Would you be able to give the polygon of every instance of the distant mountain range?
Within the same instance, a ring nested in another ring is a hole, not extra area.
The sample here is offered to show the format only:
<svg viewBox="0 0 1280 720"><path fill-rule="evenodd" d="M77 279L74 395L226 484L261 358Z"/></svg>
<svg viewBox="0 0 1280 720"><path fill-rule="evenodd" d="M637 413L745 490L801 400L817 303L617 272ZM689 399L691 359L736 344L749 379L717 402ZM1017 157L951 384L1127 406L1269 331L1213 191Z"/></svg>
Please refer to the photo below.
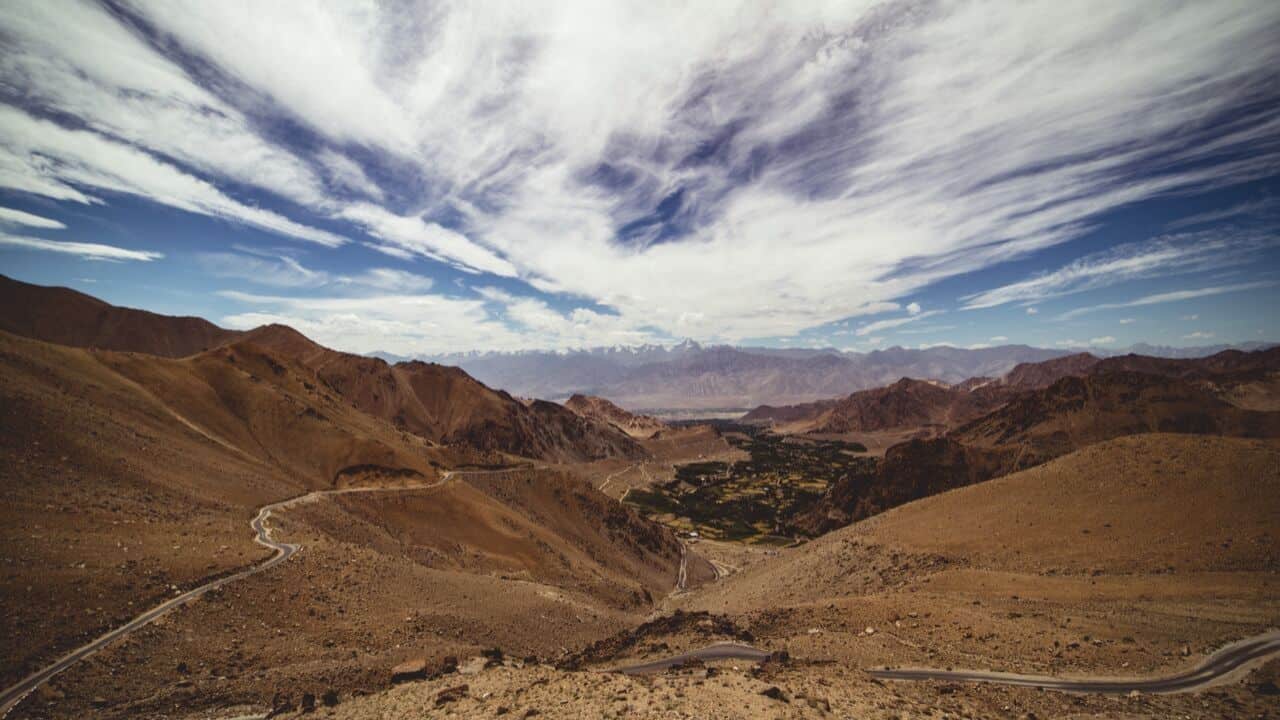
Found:
<svg viewBox="0 0 1280 720"><path fill-rule="evenodd" d="M904 377L937 380L952 384L976 377L1000 377L1021 363L1035 363L1072 354L1075 350L1034 348L1023 344L974 349L941 346L918 350L896 347L864 353L840 351L834 348L806 349L706 346L687 340L673 346L649 345L552 352L548 351L455 353L424 358L433 362L460 367L485 384L522 396L561 400L578 393L603 397L631 410L703 410L803 403L846 395L852 392L889 385ZM1206 357L1226 349L1257 350L1273 344L1256 342L1237 345L1220 345L1186 348L1140 345L1120 350L1090 349L1095 355L1108 356L1131 353L1172 358ZM390 362L404 359L385 355Z"/></svg>

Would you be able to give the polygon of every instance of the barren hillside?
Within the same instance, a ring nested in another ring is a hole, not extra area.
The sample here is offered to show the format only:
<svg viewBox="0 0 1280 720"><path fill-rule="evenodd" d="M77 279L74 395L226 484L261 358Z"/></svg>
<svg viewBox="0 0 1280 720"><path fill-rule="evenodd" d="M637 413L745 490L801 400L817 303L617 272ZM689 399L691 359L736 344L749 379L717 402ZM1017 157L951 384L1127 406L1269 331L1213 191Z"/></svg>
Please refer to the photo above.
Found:
<svg viewBox="0 0 1280 720"><path fill-rule="evenodd" d="M797 524L806 532L817 534L918 498L1026 468L1098 442L1139 433L1168 432L1262 438L1280 437L1280 413L1246 410L1224 401L1203 383L1133 372L1112 372L1062 378L1048 387L1017 394L1006 404L938 438L914 440L889 448L875 472L855 474L833 485L820 503Z"/></svg>
<svg viewBox="0 0 1280 720"><path fill-rule="evenodd" d="M245 341L293 359L314 372L319 379L368 414L382 418L407 431L440 443L461 443L476 448L553 461L588 460L614 456L639 457L644 453L632 439L615 427L585 419L553 403L537 401L527 406L504 392L489 389L458 368L414 361L390 365L383 360L329 350L315 343L289 327L274 325L258 328L247 334Z"/></svg>
<svg viewBox="0 0 1280 720"><path fill-rule="evenodd" d="M169 357L183 357L215 347L238 337L240 332L221 328L201 318L165 316L141 310L113 306L100 300L68 288L37 286L0 275L0 329L14 334L64 345L141 352Z"/></svg>
<svg viewBox="0 0 1280 720"><path fill-rule="evenodd" d="M664 423L650 416L632 413L621 408L604 398L574 394L563 404L566 408L588 419L613 425L635 438L650 438L667 427Z"/></svg>

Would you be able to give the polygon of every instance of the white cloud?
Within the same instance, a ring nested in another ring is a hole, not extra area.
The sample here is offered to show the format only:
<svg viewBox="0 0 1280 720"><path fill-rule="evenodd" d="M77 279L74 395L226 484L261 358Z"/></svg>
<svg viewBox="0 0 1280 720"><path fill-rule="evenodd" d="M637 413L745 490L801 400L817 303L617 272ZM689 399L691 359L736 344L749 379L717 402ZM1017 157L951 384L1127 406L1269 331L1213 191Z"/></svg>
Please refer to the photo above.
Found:
<svg viewBox="0 0 1280 720"><path fill-rule="evenodd" d="M437 224L423 221L420 217L398 216L372 204L354 204L343 209L340 216L364 226L373 235L386 243L396 250L419 255L450 263L462 269L474 272L485 272L502 276L516 276L516 270L510 263L459 233Z"/></svg>
<svg viewBox="0 0 1280 720"><path fill-rule="evenodd" d="M857 336L865 336L874 333L895 328L935 315L939 314L943 311L924 311L903 317L875 321L859 327L855 332Z"/></svg>
<svg viewBox="0 0 1280 720"><path fill-rule="evenodd" d="M1026 315L1035 315L1039 312L1038 308L1034 307L1026 307Z"/></svg>
<svg viewBox="0 0 1280 720"><path fill-rule="evenodd" d="M1204 225L1234 218L1256 218L1274 216L1280 209L1280 200L1268 197L1262 199L1247 201L1221 209L1217 209L1184 217L1167 225L1171 229Z"/></svg>
<svg viewBox="0 0 1280 720"><path fill-rule="evenodd" d="M381 293L351 297L325 296L291 297L224 291L220 295L254 308L222 318L227 327L243 329L274 322L288 324L329 347L361 353L383 350L403 355L438 354L476 346L502 350L575 348L598 344L603 337L609 344L637 344L661 339L623 318L578 307L564 315L538 299L493 292L480 299L458 298L432 293ZM498 313L486 308L486 300L498 300L502 307Z"/></svg>
<svg viewBox="0 0 1280 720"><path fill-rule="evenodd" d="M94 3L20 0L6 4L3 26L6 33L4 59L0 63L0 82L23 89L26 102L82 119L91 130L149 149L153 152L231 182L263 188L307 205L326 205L324 186L305 162L286 149L260 138L245 115L190 79L183 70L154 51L140 37Z"/></svg>
<svg viewBox="0 0 1280 720"><path fill-rule="evenodd" d="M931 324L914 328L903 328L895 331L895 335L913 335L930 334L956 329L957 325L938 325Z"/></svg>
<svg viewBox="0 0 1280 720"><path fill-rule="evenodd" d="M83 203L101 202L82 193L80 188L135 195L189 212L227 219L276 233L332 247L347 242L342 236L297 223L276 213L239 202L208 183L127 145L110 141L92 132L68 129L48 121L38 119L12 107L0 106L0 186Z"/></svg>
<svg viewBox="0 0 1280 720"><path fill-rule="evenodd" d="M286 256L268 256L218 252L214 253L200 253L195 257L203 270L214 277L238 279L262 285L278 287L312 287L325 284L330 280L326 272L310 270L293 258Z"/></svg>
<svg viewBox="0 0 1280 720"><path fill-rule="evenodd" d="M58 241L31 237L8 235L0 235L0 247L8 247L52 252L77 256L83 259L113 261L150 261L163 258L163 253L133 250L102 244L67 241Z"/></svg>
<svg viewBox="0 0 1280 720"><path fill-rule="evenodd" d="M1181 316L1181 320L1186 321L1195 321L1199 319L1199 314L1190 314Z"/></svg>
<svg viewBox="0 0 1280 720"><path fill-rule="evenodd" d="M488 286L474 288L475 292L490 301L506 305L516 301L516 297L510 293L499 288Z"/></svg>
<svg viewBox="0 0 1280 720"><path fill-rule="evenodd" d="M324 165L328 172L330 182L339 188L359 194L371 199L382 201L386 199L385 193L376 183L371 180L360 165L346 156L330 149L326 149L317 154L317 160Z"/></svg>
<svg viewBox="0 0 1280 720"><path fill-rule="evenodd" d="M920 304L916 302L909 303L905 308L909 314L914 315L921 313L922 309Z"/></svg>
<svg viewBox="0 0 1280 720"><path fill-rule="evenodd" d="M15 209L0 207L0 225L20 225L45 229L63 229L67 226L61 222Z"/></svg>
<svg viewBox="0 0 1280 720"><path fill-rule="evenodd" d="M386 268L372 268L357 274L339 278L338 282L349 284L362 285L390 292L422 292L431 288L434 284L431 278L401 270Z"/></svg>
<svg viewBox="0 0 1280 720"><path fill-rule="evenodd" d="M1270 281L1258 281L1224 286L1216 286L1187 290L1158 293L1141 297L1131 301L1114 303L1108 303L1074 309L1059 316L1063 320L1072 319L1081 315L1103 310L1175 302L1202 297L1274 286L1275 283Z"/></svg>
<svg viewBox="0 0 1280 720"><path fill-rule="evenodd" d="M359 288L371 288L382 291L401 293L424 292L434 285L431 278L392 268L372 268L350 275L335 275L325 271L309 269L290 255L237 248L243 251L239 253L200 253L195 257L204 271L214 277L236 279L264 286L287 288L316 288L324 286Z"/></svg>
<svg viewBox="0 0 1280 720"><path fill-rule="evenodd" d="M1010 339L1007 336L999 335L997 336L990 337L990 341L999 343L1006 342Z"/></svg>
<svg viewBox="0 0 1280 720"><path fill-rule="evenodd" d="M1135 318L1121 318L1119 321L1120 324L1125 325L1131 324L1137 321Z"/></svg>
<svg viewBox="0 0 1280 720"><path fill-rule="evenodd" d="M1094 347L1109 345L1115 343L1116 339L1111 336L1093 338L1087 341L1082 341L1074 339L1067 339L1055 342L1055 346L1067 348Z"/></svg>
<svg viewBox="0 0 1280 720"><path fill-rule="evenodd" d="M246 329L273 322L288 324L324 345L351 352L366 353L382 350L403 355L450 351L476 343L485 347L508 348L519 345L518 336L486 313L481 302L434 295L381 295L361 297L285 297L226 291L221 295L250 307L247 311L222 317L222 323L231 328Z"/></svg>
<svg viewBox="0 0 1280 720"><path fill-rule="evenodd" d="M1185 340L1198 340L1211 339L1216 335L1212 332L1194 331L1194 332L1181 336Z"/></svg>
<svg viewBox="0 0 1280 720"><path fill-rule="evenodd" d="M1222 230L1161 236L1150 240L1119 245L1109 249L1084 256L1061 268L1014 283L964 297L965 309L987 308L1013 302L1024 302L1079 293L1132 280L1180 273L1199 272L1246 264L1257 260L1261 252L1277 243L1272 234Z"/></svg>

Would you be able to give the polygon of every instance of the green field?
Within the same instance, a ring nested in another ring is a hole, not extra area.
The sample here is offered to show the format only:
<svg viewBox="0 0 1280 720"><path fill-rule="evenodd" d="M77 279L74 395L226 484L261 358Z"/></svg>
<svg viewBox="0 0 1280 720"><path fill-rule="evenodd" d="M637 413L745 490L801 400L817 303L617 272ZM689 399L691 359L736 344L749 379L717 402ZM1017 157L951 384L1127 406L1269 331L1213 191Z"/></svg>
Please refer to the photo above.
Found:
<svg viewBox="0 0 1280 720"><path fill-rule="evenodd" d="M706 538L773 544L788 542L795 535L790 520L814 506L834 480L876 461L863 455L867 449L858 443L773 435L753 427L721 424L727 441L750 454L750 459L729 464L722 462L699 462L680 465L671 481L629 491L624 501L647 515L682 531L696 530Z"/></svg>

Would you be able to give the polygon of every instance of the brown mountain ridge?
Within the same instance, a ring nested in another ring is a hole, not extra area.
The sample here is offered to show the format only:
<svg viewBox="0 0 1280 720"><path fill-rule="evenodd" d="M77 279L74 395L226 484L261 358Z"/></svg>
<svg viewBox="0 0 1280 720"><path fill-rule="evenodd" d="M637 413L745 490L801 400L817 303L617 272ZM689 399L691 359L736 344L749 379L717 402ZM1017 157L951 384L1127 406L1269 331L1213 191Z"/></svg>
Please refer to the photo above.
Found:
<svg viewBox="0 0 1280 720"><path fill-rule="evenodd" d="M601 397L574 394L564 403L564 407L583 417L615 426L632 437L641 438L650 438L667 427L665 423L651 416L632 413Z"/></svg>
<svg viewBox="0 0 1280 720"><path fill-rule="evenodd" d="M933 439L914 439L890 448L871 472L849 476L832 486L811 513L797 524L805 533L818 534L912 500L1035 466L1087 446L1115 438L1144 433L1185 433L1250 438L1280 438L1280 413L1240 408L1218 396L1212 383L1120 370L1064 377L1045 388L1020 393L996 409ZM1249 361L1251 367L1264 367L1280 359L1280 354L1265 350ZM1209 358L1199 366L1207 379L1221 363Z"/></svg>
<svg viewBox="0 0 1280 720"><path fill-rule="evenodd" d="M260 359L266 377L277 373L274 367L296 366L364 412L435 443L453 444L553 462L643 456L644 452L628 435L612 425L591 421L550 402L538 401L526 406L506 393L489 388L457 368L414 361L391 365L383 360L327 349L287 326L270 325L243 332L222 329L200 318L178 318L113 306L73 290L32 285L0 276L0 328L20 335L59 344L181 358L208 351L226 359L240 352Z"/></svg>
<svg viewBox="0 0 1280 720"><path fill-rule="evenodd" d="M142 310L113 306L101 300L68 288L39 286L0 276L0 329L14 334L63 345L140 352L167 357L183 357L215 347L239 337L241 332L221 328L201 318L166 316Z"/></svg>

